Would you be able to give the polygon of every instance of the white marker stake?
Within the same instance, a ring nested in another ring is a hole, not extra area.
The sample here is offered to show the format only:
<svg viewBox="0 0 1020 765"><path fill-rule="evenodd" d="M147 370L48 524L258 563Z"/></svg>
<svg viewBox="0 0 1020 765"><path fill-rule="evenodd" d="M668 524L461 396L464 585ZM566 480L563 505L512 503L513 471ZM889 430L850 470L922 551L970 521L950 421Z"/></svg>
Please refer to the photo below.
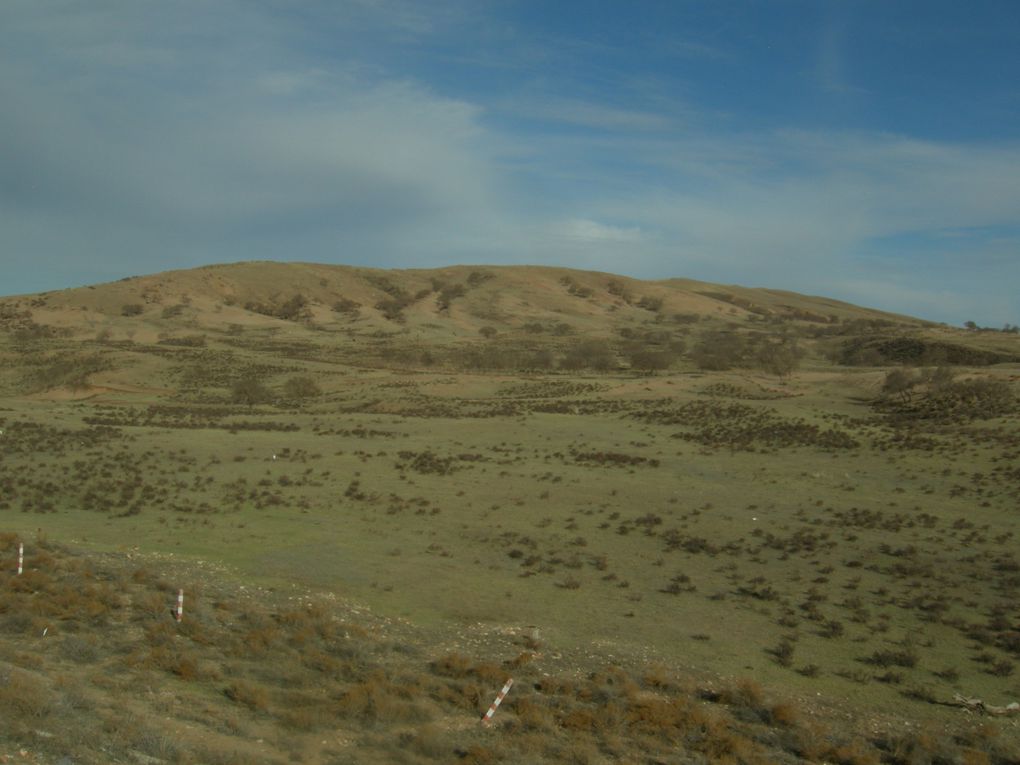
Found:
<svg viewBox="0 0 1020 765"><path fill-rule="evenodd" d="M18 572L17 570L18 575L22 575L23 570L24 544L19 542Z"/></svg>
<svg viewBox="0 0 1020 765"><path fill-rule="evenodd" d="M481 724L485 726L489 725L492 717L513 684L513 680L511 677L506 683L490 707L481 720Z"/></svg>
<svg viewBox="0 0 1020 765"><path fill-rule="evenodd" d="M183 589L179 589L177 601L176 616L176 621L180 622L182 621L183 611L184 593Z"/></svg>

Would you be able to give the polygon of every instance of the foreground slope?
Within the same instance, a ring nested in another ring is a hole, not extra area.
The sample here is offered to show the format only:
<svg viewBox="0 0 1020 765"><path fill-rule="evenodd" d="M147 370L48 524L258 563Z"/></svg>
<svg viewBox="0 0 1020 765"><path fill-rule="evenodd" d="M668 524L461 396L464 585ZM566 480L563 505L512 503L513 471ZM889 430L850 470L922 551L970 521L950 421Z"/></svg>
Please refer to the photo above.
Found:
<svg viewBox="0 0 1020 765"><path fill-rule="evenodd" d="M239 586L208 566L181 565L164 556L91 555L39 538L28 540L24 573L0 571L0 757L21 762L190 763L401 763L724 762L741 763L1014 762L1020 751L990 726L965 723L918 732L890 730L887 725L859 732L822 723L814 710L778 699L750 678L729 683L699 681L653 665L593 664L583 676L547 670L541 643L531 632L505 634L487 644L485 657L428 643L405 625L382 619L349 603L292 589L281 593ZM479 724L482 711L510 677L517 680L489 726ZM0 555L8 562L14 552L14 537L0 534ZM187 594L183 619L173 616L178 587Z"/></svg>

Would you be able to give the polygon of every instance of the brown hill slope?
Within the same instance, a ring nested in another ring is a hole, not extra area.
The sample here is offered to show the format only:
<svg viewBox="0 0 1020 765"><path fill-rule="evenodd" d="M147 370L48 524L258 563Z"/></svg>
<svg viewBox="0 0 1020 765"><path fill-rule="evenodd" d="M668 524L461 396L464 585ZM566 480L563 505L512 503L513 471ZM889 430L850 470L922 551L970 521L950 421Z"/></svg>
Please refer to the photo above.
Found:
<svg viewBox="0 0 1020 765"><path fill-rule="evenodd" d="M942 364L983 365L1020 360L1017 335L995 332L969 332L820 297L678 279L645 281L605 273L536 266L457 266L428 270L385 270L305 263L243 262L141 276L75 289L0 298L0 338L9 338L7 389L13 392L84 386L85 379L105 387L139 386L156 391L179 389L181 376L195 376L178 362L208 367L215 351L221 366L238 368L238 353L265 378L282 359L320 364L414 368L497 370L719 368L754 366L768 343L794 347L799 355L827 365ZM725 345L733 359L705 358L705 352Z"/></svg>
<svg viewBox="0 0 1020 765"><path fill-rule="evenodd" d="M186 317L214 327L257 314L330 323L353 314L356 302L360 321L383 326L401 323L416 327L430 322L452 329L476 330L488 322L508 329L535 320L574 319L592 330L603 330L658 314L668 317L681 313L746 320L750 316L786 318L825 324L847 319L880 319L919 326L919 320L830 300L770 290L725 286L689 280L645 281L604 273L535 266L459 266L428 270L384 270L304 263L246 262L140 276L82 288L0 299L7 312L29 310L40 322L79 329L90 321L130 318L160 327L169 319ZM297 297L304 302L299 305L286 306ZM334 312L338 302L349 309ZM175 305L190 308L173 313Z"/></svg>

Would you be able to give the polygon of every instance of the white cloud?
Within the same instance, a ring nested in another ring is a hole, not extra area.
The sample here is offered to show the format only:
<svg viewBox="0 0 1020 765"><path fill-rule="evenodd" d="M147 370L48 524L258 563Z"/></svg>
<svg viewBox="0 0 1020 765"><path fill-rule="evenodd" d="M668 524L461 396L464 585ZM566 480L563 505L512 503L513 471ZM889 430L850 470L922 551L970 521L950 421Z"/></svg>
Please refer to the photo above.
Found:
<svg viewBox="0 0 1020 765"><path fill-rule="evenodd" d="M491 147L478 127L479 109L461 100L441 96L414 82L363 76L343 62L329 68L311 65L263 26L267 19L235 10L247 30L262 30L260 39L237 43L214 12L196 6L192 23L206 36L195 49L191 33L177 35L172 24L162 31L128 10L117 26L103 13L58 13L47 3L62 47L48 56L21 54L22 70L0 72L0 98L11 107L0 124L0 136L14 159L0 184L0 213L22 222L0 230L3 250L66 258L130 262L132 271L172 267L190 254L215 260L267 257L350 260L378 258L389 265L445 252L451 258L493 239L506 238L510 216L500 216L500 183ZM54 40L29 9L18 27L47 40ZM141 64L148 50L173 52L168 70ZM126 54L110 57L109 50L134 50L135 63L126 81L121 76ZM59 69L85 66L73 83L58 77ZM200 83L187 79L196 60L206 67Z"/></svg>
<svg viewBox="0 0 1020 765"><path fill-rule="evenodd" d="M633 243L642 241L645 237L640 229L614 226L583 218L578 218L565 221L554 227L553 235L558 236L570 242L576 242L584 244L599 243Z"/></svg>
<svg viewBox="0 0 1020 765"><path fill-rule="evenodd" d="M1020 224L1020 147L966 147L915 141L887 135L848 135L798 132L756 137L747 143L737 136L709 141L699 136L690 143L679 139L673 147L656 146L655 155L669 163L674 173L668 188L656 187L625 200L605 199L601 210L610 216L670 232L689 245L703 247L722 257L770 259L782 250L792 257L822 257L845 252L870 239L908 233ZM720 161L687 161L697 153ZM744 156L736 165L726 160L728 154Z"/></svg>

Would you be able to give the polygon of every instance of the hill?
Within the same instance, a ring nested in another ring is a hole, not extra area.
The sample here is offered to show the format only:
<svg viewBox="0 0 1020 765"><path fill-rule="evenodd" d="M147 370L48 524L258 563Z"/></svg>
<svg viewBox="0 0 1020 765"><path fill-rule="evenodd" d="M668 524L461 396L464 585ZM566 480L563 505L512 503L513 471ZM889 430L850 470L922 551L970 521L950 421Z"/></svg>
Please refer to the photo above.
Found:
<svg viewBox="0 0 1020 765"><path fill-rule="evenodd" d="M106 761L527 762L1012 762L1017 758L1017 718L974 717L957 698L983 699L985 711L1017 701L1020 499L1017 334L952 328L806 296L674 280L654 283L562 269L482 267L402 272L257 262L192 270L0 301L0 545L0 699L8 744L43 754ZM518 681L491 731L476 724L509 672ZM164 611L177 586L187 587L196 623L177 628ZM161 713L194 737L173 747L152 732ZM15 540L27 543L29 576L12 575ZM102 755L92 745L100 734L112 742Z"/></svg>
<svg viewBox="0 0 1020 765"><path fill-rule="evenodd" d="M541 267L455 267L432 270L386 271L338 266L258 262L216 266L137 277L77 289L0 299L0 325L17 345L18 355L6 358L8 391L24 390L27 375L15 373L34 342L44 341L48 353L92 354L87 361L65 358L48 380L27 380L28 388L75 388L86 392L93 371L105 385L168 391L181 388L169 359L226 357L240 353L356 366L463 370L544 371L562 369L755 367L778 346L844 365L879 365L891 363L984 365L1019 360L1015 336L995 332L970 332L822 298L771 290L728 287L680 279L646 282L608 274ZM78 375L63 367L80 365Z"/></svg>

